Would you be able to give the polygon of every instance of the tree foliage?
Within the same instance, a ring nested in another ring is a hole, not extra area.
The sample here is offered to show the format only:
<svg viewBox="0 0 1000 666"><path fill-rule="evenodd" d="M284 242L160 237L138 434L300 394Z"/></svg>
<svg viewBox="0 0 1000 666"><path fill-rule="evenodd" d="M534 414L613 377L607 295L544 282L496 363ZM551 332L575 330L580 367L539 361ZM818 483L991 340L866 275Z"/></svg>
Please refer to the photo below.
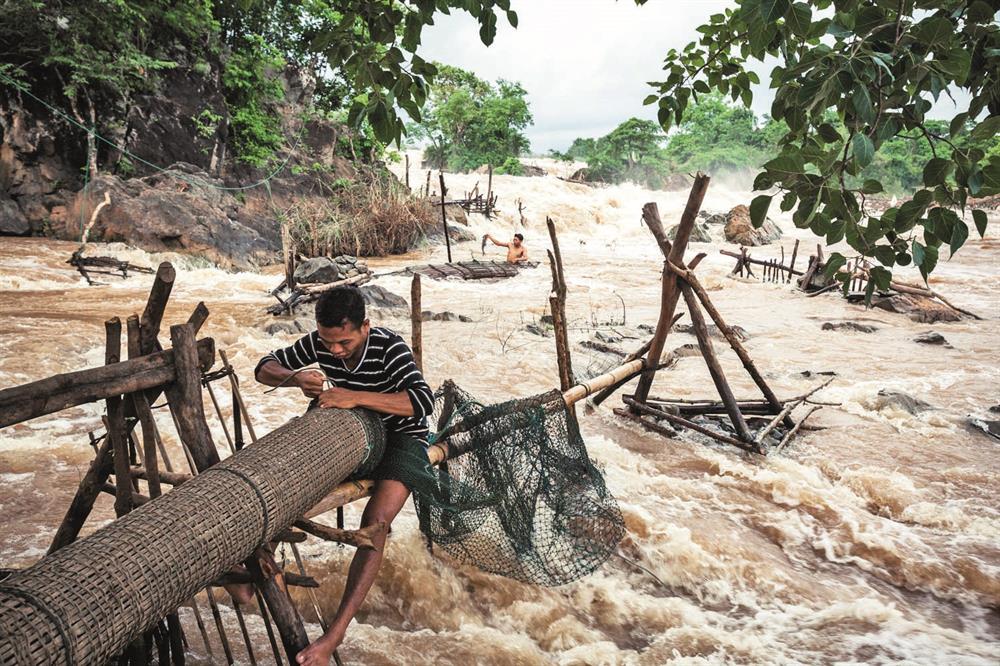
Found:
<svg viewBox="0 0 1000 666"><path fill-rule="evenodd" d="M882 264L873 269L869 290L888 286L892 267L914 263L925 277L935 268L943 244L957 252L970 232L964 217L970 198L1000 194L1000 156L955 142L955 137L972 121L972 140L990 140L1000 129L1000 28L996 20L1000 0L737 0L736 7L711 16L698 30L700 38L680 50L667 52L664 70L667 76L645 102L658 105L658 119L665 129L684 120L689 104L715 90L749 106L758 77L748 65L777 57L780 63L771 71L769 84L776 92L770 115L788 125L777 150L755 180L755 190L778 189L778 194L763 193L754 199L754 224L761 224L774 198L779 197L782 210L794 210L793 223L825 237L829 244L845 239L853 250ZM857 180L896 137L923 141L932 155L920 167L921 181L909 201L878 214L866 207L866 196L885 189L880 180ZM969 95L968 107L955 114L943 132L926 118L933 101L958 89ZM980 234L985 232L986 214L972 209L971 217ZM835 269L845 264L845 257L835 253L829 264ZM846 289L848 275L840 274Z"/></svg>
<svg viewBox="0 0 1000 666"><path fill-rule="evenodd" d="M525 90L519 83L499 80L494 84L481 80L470 72L455 67L436 64L438 71L422 121L411 129L412 138L426 140L425 158L433 168L446 168L456 171L468 171L486 164L497 166L500 173L516 173L520 171L518 157L528 151L529 143L523 132L532 121Z"/></svg>
<svg viewBox="0 0 1000 666"><path fill-rule="evenodd" d="M617 183L631 181L653 188L662 187L671 170L663 148L666 137L658 125L652 121L630 117L606 135L598 138L577 138L565 153L552 152L556 158L586 161L588 178L598 181Z"/></svg>
<svg viewBox="0 0 1000 666"><path fill-rule="evenodd" d="M491 44L501 16L515 27L518 19L507 0L128 0L107 0L100 2L5 0L0 28L0 73L21 85L34 86L54 80L83 125L101 125L96 109L103 109L105 127L120 121L133 94L155 88L157 71L204 59L222 62L226 96L233 122L233 139L242 155L255 165L276 146L276 113L268 104L281 98L274 81L286 61L311 70L319 81L319 99L326 111L345 110L350 124L361 131L367 124L381 142L400 141L404 127L401 112L418 121L436 68L417 54L423 29L432 24L436 15L460 9L478 20L480 40Z"/></svg>

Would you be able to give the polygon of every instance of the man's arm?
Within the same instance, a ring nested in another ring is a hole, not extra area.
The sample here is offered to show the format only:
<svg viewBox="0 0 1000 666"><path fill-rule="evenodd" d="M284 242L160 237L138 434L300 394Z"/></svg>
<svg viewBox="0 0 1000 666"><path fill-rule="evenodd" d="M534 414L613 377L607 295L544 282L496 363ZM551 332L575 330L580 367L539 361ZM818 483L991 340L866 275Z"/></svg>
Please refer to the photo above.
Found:
<svg viewBox="0 0 1000 666"><path fill-rule="evenodd" d="M394 393L381 393L353 390L337 387L320 392L319 397L319 406L325 408L335 407L345 409L360 407L370 409L380 413L401 416L414 416L415 412L409 393L405 391Z"/></svg>
<svg viewBox="0 0 1000 666"><path fill-rule="evenodd" d="M254 375L257 381L269 386L292 386L300 388L307 397L316 397L322 392L325 375L317 370L296 371L316 362L315 343L311 333L301 338L292 345L272 352L260 360L255 369Z"/></svg>
<svg viewBox="0 0 1000 666"><path fill-rule="evenodd" d="M487 233L487 237L494 245L502 247L509 247L509 243L497 241L492 235L488 234Z"/></svg>

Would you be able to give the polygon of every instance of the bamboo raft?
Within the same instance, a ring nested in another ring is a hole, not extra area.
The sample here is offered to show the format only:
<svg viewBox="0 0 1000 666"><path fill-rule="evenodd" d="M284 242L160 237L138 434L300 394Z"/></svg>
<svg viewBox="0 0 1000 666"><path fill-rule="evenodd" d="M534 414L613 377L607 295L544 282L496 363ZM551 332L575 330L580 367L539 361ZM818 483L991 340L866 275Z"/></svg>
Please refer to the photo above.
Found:
<svg viewBox="0 0 1000 666"><path fill-rule="evenodd" d="M413 275L417 274L434 279L443 279L454 278L464 280L503 279L517 276L522 269L539 267L539 262L523 262L515 264L503 261L473 261L455 262L440 264L429 264L409 267L398 273Z"/></svg>

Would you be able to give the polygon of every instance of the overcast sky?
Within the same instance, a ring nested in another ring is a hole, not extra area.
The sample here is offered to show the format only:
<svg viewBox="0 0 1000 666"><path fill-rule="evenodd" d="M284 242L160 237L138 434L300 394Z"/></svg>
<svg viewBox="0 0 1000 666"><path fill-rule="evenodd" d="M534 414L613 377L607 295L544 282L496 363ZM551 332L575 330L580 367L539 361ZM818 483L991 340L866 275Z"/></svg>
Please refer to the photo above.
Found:
<svg viewBox="0 0 1000 666"><path fill-rule="evenodd" d="M680 49L700 35L694 29L733 2L726 0L651 0L639 8L630 0L515 0L511 3L519 18L519 28L513 29L501 17L493 46L485 47L479 39L477 23L467 13L457 11L450 16L438 15L435 25L425 31L420 52L423 57L468 69L487 81L503 78L520 82L526 89L535 124L526 131L534 153L544 153L551 149L564 149L577 137L600 137L631 116L655 119L656 105L642 106L643 99L654 90L645 82L661 80L663 58L670 48ZM753 109L759 116L768 112L773 96L766 86L769 66L754 66L764 84L755 90ZM937 116L955 112L953 103L945 100L935 110Z"/></svg>

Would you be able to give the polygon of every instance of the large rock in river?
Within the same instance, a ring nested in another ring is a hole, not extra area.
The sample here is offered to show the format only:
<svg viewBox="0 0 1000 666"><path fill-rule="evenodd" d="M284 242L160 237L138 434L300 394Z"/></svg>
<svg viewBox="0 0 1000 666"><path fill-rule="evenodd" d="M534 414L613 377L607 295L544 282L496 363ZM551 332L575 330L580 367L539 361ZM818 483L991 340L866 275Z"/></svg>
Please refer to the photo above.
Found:
<svg viewBox="0 0 1000 666"><path fill-rule="evenodd" d="M889 296L875 296L872 301L872 306L883 310L907 315L914 321L922 323L929 323L959 321L961 318L961 314L940 302L925 296L899 293Z"/></svg>
<svg viewBox="0 0 1000 666"><path fill-rule="evenodd" d="M111 203L100 211L89 235L89 240L128 243L150 251L177 251L201 256L225 268L246 269L274 261L280 250L280 231L277 222L248 214L231 193L220 188L222 183L189 165L177 164L167 171L143 178L124 181L114 175L99 176L78 194L65 223L52 228L59 237L68 240L80 240L80 219L88 220L98 203L109 192Z"/></svg>
<svg viewBox="0 0 1000 666"><path fill-rule="evenodd" d="M749 210L746 205L737 205L726 216L725 236L726 240L743 246L758 246L768 244L781 238L782 232L770 219L766 219L761 228L754 228L751 222Z"/></svg>
<svg viewBox="0 0 1000 666"><path fill-rule="evenodd" d="M696 221L692 229L690 240L692 242L696 242L709 243L713 241L707 223ZM679 224L672 226L668 231L667 236L669 240L675 240Z"/></svg>
<svg viewBox="0 0 1000 666"><path fill-rule="evenodd" d="M294 272L294 278L297 283L331 283L341 279L342 274L337 262L327 257L315 257L306 260L297 265Z"/></svg>

